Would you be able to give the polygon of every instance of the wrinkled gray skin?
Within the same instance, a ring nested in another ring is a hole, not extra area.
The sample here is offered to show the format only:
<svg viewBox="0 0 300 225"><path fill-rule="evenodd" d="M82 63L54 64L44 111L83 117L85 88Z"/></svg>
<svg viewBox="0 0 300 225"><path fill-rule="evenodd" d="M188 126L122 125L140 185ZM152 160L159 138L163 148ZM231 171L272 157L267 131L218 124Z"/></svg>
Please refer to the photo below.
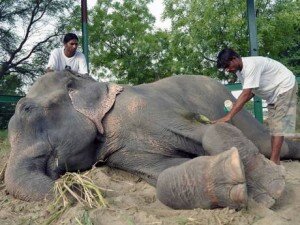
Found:
<svg viewBox="0 0 300 225"><path fill-rule="evenodd" d="M91 168L96 162L127 171L138 175L157 188L157 196L164 203L173 208L210 208L227 206L237 208L245 206L249 196L270 207L281 194L284 188L283 173L280 168L261 155L270 156L270 137L267 130L245 111L240 112L232 121L232 125L224 123L209 125L198 122L200 113L214 120L224 116L223 103L227 99L234 101L234 97L217 81L201 76L175 76L149 84L121 87L114 84L100 83L88 77L66 71L58 73L47 73L36 81L25 98L18 102L15 113L9 124L9 137L12 148L5 176L5 181L8 192L18 198L26 200L39 200L52 197L52 188L56 179L67 171L82 171ZM300 153L298 146L294 143L283 143L282 158L299 159Z"/></svg>

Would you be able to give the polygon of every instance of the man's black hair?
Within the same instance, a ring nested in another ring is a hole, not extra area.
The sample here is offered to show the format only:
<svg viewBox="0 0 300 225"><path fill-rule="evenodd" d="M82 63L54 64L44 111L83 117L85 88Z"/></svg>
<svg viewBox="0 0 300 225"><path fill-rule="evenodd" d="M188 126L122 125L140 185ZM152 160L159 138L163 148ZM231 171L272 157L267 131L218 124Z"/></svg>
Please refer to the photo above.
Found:
<svg viewBox="0 0 300 225"><path fill-rule="evenodd" d="M78 41L78 38L76 34L72 33L68 33L64 36L63 43L65 44L69 42L70 40L74 40L74 39Z"/></svg>
<svg viewBox="0 0 300 225"><path fill-rule="evenodd" d="M224 69L228 67L230 63L231 60L235 58L241 58L240 55L233 50L229 48L226 48L219 52L219 53L217 57L217 68L221 68Z"/></svg>

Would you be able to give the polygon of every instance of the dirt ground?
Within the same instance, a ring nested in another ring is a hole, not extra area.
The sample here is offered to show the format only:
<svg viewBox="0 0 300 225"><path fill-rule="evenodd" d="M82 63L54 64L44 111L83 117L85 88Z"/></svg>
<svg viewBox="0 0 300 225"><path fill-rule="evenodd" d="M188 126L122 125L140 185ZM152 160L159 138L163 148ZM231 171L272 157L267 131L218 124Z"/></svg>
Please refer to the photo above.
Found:
<svg viewBox="0 0 300 225"><path fill-rule="evenodd" d="M259 205L252 201L249 201L249 208L237 211L228 208L209 210L198 209L192 210L173 210L165 206L156 199L155 188L135 176L125 172L104 167L95 169L90 172L90 176L98 186L104 189L103 193L109 206L93 209L89 209L81 205L77 204L69 208L56 220L51 223L49 222L55 212L51 208L51 202L25 202L14 198L6 193L4 184L0 182L0 224L5 225L20 224L24 225L39 224L55 224L110 225L207 225L247 225L251 224L258 225L283 225L287 224L296 225L300 224L300 165L299 161L285 161L281 163L286 169L286 189L283 195L272 209L268 209ZM0 155L0 169L2 169L7 159L8 153Z"/></svg>

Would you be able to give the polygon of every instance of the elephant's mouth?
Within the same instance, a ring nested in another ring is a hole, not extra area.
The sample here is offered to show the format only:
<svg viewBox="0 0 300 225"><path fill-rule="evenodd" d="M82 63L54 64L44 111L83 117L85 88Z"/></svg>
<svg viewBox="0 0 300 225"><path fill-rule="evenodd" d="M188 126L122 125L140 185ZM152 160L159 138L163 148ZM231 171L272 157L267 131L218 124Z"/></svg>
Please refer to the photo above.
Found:
<svg viewBox="0 0 300 225"><path fill-rule="evenodd" d="M50 178L54 180L58 179L60 175L64 173L64 172L59 169L59 161L58 152L57 150L51 142L51 139L47 133L47 140L46 140L50 150L49 155L46 161L46 175L50 177Z"/></svg>

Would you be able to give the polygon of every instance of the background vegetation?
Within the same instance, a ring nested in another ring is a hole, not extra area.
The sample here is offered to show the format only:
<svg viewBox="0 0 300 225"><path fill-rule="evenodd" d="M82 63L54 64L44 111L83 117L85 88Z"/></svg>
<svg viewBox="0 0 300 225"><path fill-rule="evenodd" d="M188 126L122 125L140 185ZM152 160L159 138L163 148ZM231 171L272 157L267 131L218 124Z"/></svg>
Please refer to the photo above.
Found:
<svg viewBox="0 0 300 225"><path fill-rule="evenodd" d="M164 18L171 19L171 27L167 30L158 29L154 27L155 19L146 6L153 0L100 0L89 12L89 44L91 73L96 77L109 79L120 83L137 84L150 82L176 74L200 74L221 79L227 79L223 73L215 69L214 61L218 52L225 47L231 47L237 50L243 57L249 55L246 0L164 0ZM53 48L61 45L60 41L63 35L69 31L76 32L80 37L81 31L81 22L80 1L68 0L0 0L0 94L24 94L26 88L34 82L38 76L42 75L50 52ZM290 68L296 75L300 75L300 0L255 0L256 8L259 54L273 58L282 62Z"/></svg>
<svg viewBox="0 0 300 225"><path fill-rule="evenodd" d="M232 0L164 0L165 9L164 18L170 19L172 24L169 30L161 30L154 27L155 19L146 6L153 0L100 0L89 12L89 43L92 73L96 77L114 79L121 83L139 84L154 81L175 74L201 74L220 78L225 75L214 69L214 61L217 54L221 49L228 46L234 48L242 55L248 55L249 49L247 24L246 1ZM81 22L80 1L40 0L0 0L0 93L22 93L22 86L29 85L44 72L44 68L51 50L60 45L60 39L64 33L71 31L81 34ZM296 74L300 74L300 0L255 0L256 8L259 49L259 54L273 58L283 62Z"/></svg>
<svg viewBox="0 0 300 225"><path fill-rule="evenodd" d="M10 147L7 136L8 136L7 131L5 130L0 130L0 147L1 145L0 152L0 158L1 158L9 152ZM1 166L0 171L2 168Z"/></svg>
<svg viewBox="0 0 300 225"><path fill-rule="evenodd" d="M24 94L22 87L29 85L40 75L44 72L45 65L48 59L48 55L54 46L57 46L59 36L65 32L66 23L63 21L68 21L70 13L73 12L75 1L71 0L66 0L62 1L58 0L0 0L0 94Z"/></svg>
<svg viewBox="0 0 300 225"><path fill-rule="evenodd" d="M134 0L126 1L122 4L117 1L101 0L90 13L90 28L89 26L92 70L96 76L114 78L123 83L139 84L152 81L175 74L202 74L213 77L224 78L224 75L215 69L214 61L218 52L223 48L228 46L234 48L243 55L247 56L249 51L247 23L246 1L232 0L164 0L165 9L164 17L170 19L172 23L170 30L158 30L153 28L154 20L146 6L149 0L138 1ZM299 52L300 34L300 8L299 0L286 0L280 1L256 0L256 7L259 47L259 54L284 62L296 74L300 74L300 56ZM78 19L74 26L79 30L80 24Z"/></svg>

